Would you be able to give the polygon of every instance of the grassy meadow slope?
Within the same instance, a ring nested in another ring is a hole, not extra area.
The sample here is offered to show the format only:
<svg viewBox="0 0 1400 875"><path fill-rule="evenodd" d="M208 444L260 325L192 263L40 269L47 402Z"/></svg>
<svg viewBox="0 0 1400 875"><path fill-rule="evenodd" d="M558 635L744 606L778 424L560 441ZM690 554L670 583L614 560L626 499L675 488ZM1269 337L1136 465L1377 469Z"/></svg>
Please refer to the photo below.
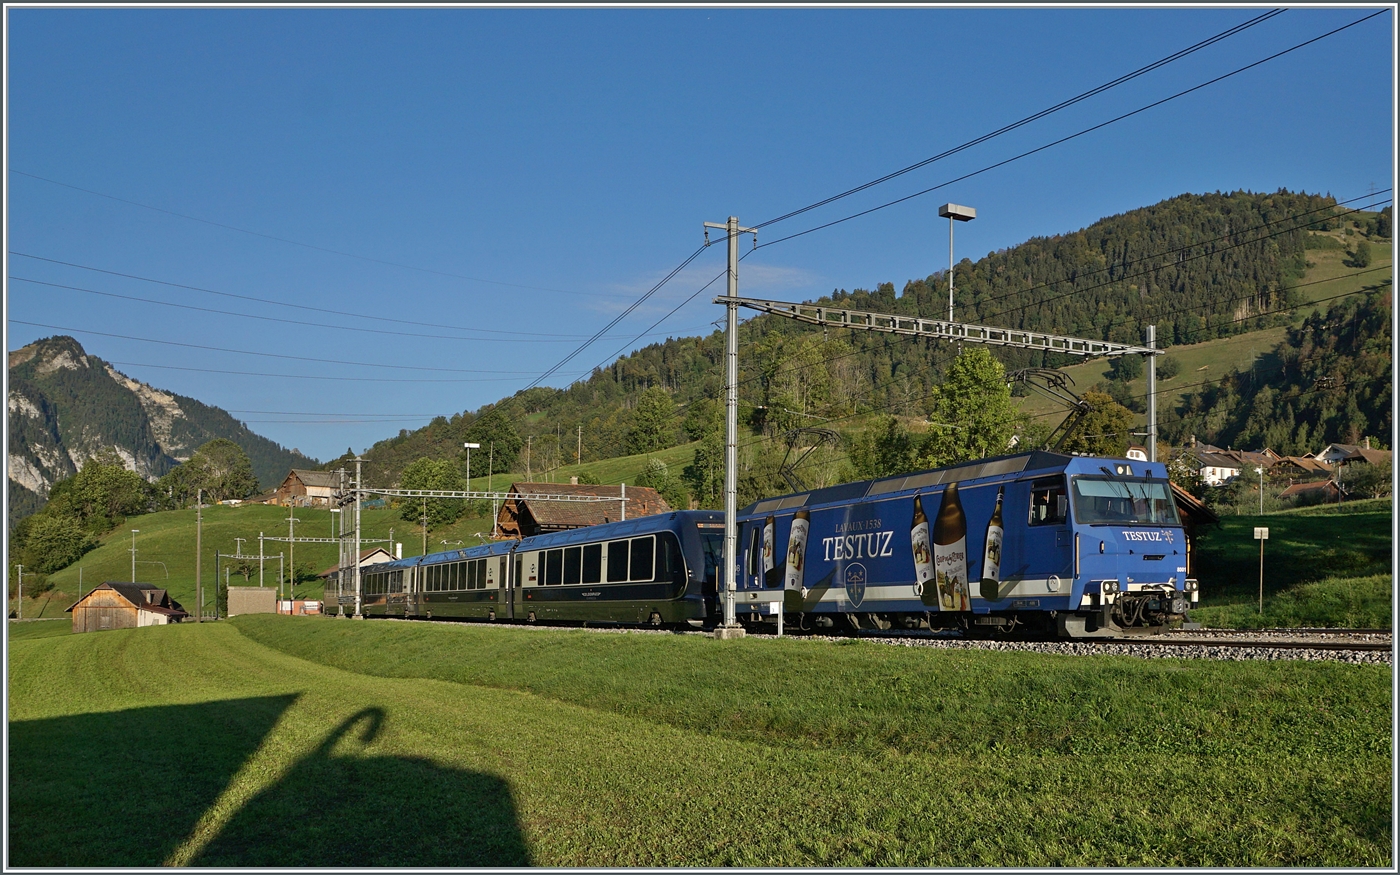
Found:
<svg viewBox="0 0 1400 875"><path fill-rule="evenodd" d="M1210 662L899 648L864 643L782 639L719 642L703 637L252 616L213 626L177 626L10 642L10 864L22 866L510 866L1387 866L1391 864L1390 670L1333 663Z"/></svg>
<svg viewBox="0 0 1400 875"><path fill-rule="evenodd" d="M174 599L192 610L194 603L196 511L188 510L158 512L131 518L127 525L103 537L101 545L73 565L47 576L54 588L36 599L25 598L25 618L57 617L78 598L80 569L84 593L103 581L129 581L131 577L131 528L137 528L137 579L168 589ZM259 531L270 537L287 537L289 508L248 504L240 507L215 506L204 508L201 545L207 612L213 612L210 590L215 580L215 551L230 554L240 548L234 539L243 537L242 552L256 555ZM364 538L388 538L392 529L394 541L402 542L405 557L423 553L422 527L402 519L398 509L366 509L361 512ZM473 533L491 531L490 509L483 512L469 513L449 527L428 532L428 553L453 547L482 543ZM337 563L338 547L332 544L296 544L295 555L297 567L317 573ZM333 515L323 508L296 508L296 537L332 537ZM303 582L296 587L297 597L321 598L321 582ZM265 584L276 586L278 563L275 558L264 563ZM258 585L256 562L248 582L235 572L229 580L234 585ZM288 552L288 544L269 541L263 546L269 556Z"/></svg>

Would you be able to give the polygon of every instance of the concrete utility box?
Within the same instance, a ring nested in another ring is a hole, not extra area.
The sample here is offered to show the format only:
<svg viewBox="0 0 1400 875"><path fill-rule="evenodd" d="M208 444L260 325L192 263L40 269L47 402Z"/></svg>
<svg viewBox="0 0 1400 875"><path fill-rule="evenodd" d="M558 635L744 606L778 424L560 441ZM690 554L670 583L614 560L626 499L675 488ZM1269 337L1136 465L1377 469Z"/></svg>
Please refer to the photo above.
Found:
<svg viewBox="0 0 1400 875"><path fill-rule="evenodd" d="M228 616L232 617L240 614L277 613L276 587L239 587L229 586L228 591Z"/></svg>

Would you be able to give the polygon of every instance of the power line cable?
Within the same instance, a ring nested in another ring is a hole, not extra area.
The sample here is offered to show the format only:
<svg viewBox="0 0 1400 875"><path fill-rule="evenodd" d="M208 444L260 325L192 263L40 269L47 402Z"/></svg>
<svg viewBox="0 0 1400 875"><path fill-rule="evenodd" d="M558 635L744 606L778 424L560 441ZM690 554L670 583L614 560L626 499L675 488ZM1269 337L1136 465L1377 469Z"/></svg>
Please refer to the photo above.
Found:
<svg viewBox="0 0 1400 875"><path fill-rule="evenodd" d="M939 184L868 209L783 237L761 244L759 248L769 247L885 209L982 174L1078 138L1160 106L1295 51L1380 15L1390 10L1381 10L1372 14L1217 77L1129 112L1043 145Z"/></svg>
<svg viewBox="0 0 1400 875"><path fill-rule="evenodd" d="M10 275L10 280L142 303L259 321L353 332L420 339L442 339L476 343L565 343L578 336L572 336L567 339L471 337L410 332L337 325L221 310L115 293Z"/></svg>
<svg viewBox="0 0 1400 875"><path fill-rule="evenodd" d="M520 391L527 391L538 385L580 354L625 318L679 273L702 253L707 248L703 245L699 247L644 294L632 303L601 329L576 349L538 377L533 380Z"/></svg>
<svg viewBox="0 0 1400 875"><path fill-rule="evenodd" d="M1283 13L1286 9L1274 9L1143 67L998 129L911 165L840 193L760 223L756 227L760 229L786 220L842 199L896 178L1007 133L1139 77Z"/></svg>
<svg viewBox="0 0 1400 875"><path fill-rule="evenodd" d="M440 371L462 373L496 373L516 374L520 372L498 372L473 369L460 369L368 363L260 352L162 340L75 328L15 319L11 319L10 323L70 332L170 346L259 357L312 362L322 364L334 364L394 369ZM445 382L507 382L511 377L487 380L454 380ZM218 370L206 370L212 373L235 373ZM205 370L189 368L177 368L183 370ZM142 365L149 367L163 367L158 365Z"/></svg>
<svg viewBox="0 0 1400 875"><path fill-rule="evenodd" d="M47 183L149 210L220 228L322 252L379 264L447 277L506 287L589 297L627 297L609 293L591 293L491 280L411 265L329 248L251 230L157 207L15 169L9 168L10 172Z"/></svg>
<svg viewBox="0 0 1400 875"><path fill-rule="evenodd" d="M585 335L557 334L512 331L452 325L440 322L423 322L399 319L378 314L367 314L312 306L227 292L121 272L9 250L11 255L103 274L258 303L269 304L313 312L424 327L532 337L551 337L579 340Z"/></svg>

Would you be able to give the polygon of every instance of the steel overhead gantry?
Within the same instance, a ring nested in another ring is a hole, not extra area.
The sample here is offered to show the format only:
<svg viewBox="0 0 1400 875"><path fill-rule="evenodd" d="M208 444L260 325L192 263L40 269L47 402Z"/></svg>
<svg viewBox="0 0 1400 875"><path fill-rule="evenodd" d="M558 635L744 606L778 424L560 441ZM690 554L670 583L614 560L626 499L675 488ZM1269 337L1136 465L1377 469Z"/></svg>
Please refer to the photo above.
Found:
<svg viewBox="0 0 1400 875"><path fill-rule="evenodd" d="M375 488L362 486L359 477L359 463L364 460L357 460L357 476L351 488L338 490L333 498L341 506L352 503L356 506L356 520L350 533L343 530L339 539L306 539L328 542L344 541L348 536L353 538L355 609L354 617L362 617L361 610L362 595L359 562L361 544L379 542L375 540L361 539L358 512L365 495L378 495L409 498L490 499L501 500L527 498L531 501L609 502L621 502L621 519L626 520L627 501L626 485L622 483L619 497L553 493L532 494L525 496L518 493L489 491ZM345 564L342 557L341 570L343 575Z"/></svg>
<svg viewBox="0 0 1400 875"><path fill-rule="evenodd" d="M737 327L736 310L739 306L813 325L1044 351L1089 358L1140 355L1147 357L1148 461L1156 462L1156 383L1155 356L1162 354L1155 344L1155 325L1146 326L1147 346L1139 346L1030 331L889 314L808 304L742 297L737 295L737 235L754 231L737 227L737 219L730 218L728 227L730 250L730 294L716 297L712 303L727 305L728 315L726 333L727 350L726 405L726 497L725 515L726 541L725 627L734 624L734 571L737 565L734 531L736 511L733 500L734 468L733 453L737 431ZM706 227L723 227L707 223Z"/></svg>

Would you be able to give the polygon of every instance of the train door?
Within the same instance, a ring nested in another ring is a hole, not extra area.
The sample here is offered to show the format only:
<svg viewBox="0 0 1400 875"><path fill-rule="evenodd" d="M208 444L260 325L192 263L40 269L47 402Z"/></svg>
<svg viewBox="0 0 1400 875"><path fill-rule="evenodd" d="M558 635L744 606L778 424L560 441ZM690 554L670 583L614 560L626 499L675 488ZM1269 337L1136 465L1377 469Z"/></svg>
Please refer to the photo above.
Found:
<svg viewBox="0 0 1400 875"><path fill-rule="evenodd" d="M1068 595L1074 572L1073 553L1073 535L1069 522L1068 494L1064 475L1055 475L1030 481L1029 517L1024 536L1024 548L1025 578L1046 579L1046 594Z"/></svg>
<svg viewBox="0 0 1400 875"><path fill-rule="evenodd" d="M511 589L509 583L509 574L511 563L509 554L497 557L497 602L499 615L503 618L510 618Z"/></svg>
<svg viewBox="0 0 1400 875"><path fill-rule="evenodd" d="M520 597L521 584L522 556L513 552L510 556L510 574L508 578L508 592L507 601L508 606L507 619L515 619L520 615L517 610Z"/></svg>

